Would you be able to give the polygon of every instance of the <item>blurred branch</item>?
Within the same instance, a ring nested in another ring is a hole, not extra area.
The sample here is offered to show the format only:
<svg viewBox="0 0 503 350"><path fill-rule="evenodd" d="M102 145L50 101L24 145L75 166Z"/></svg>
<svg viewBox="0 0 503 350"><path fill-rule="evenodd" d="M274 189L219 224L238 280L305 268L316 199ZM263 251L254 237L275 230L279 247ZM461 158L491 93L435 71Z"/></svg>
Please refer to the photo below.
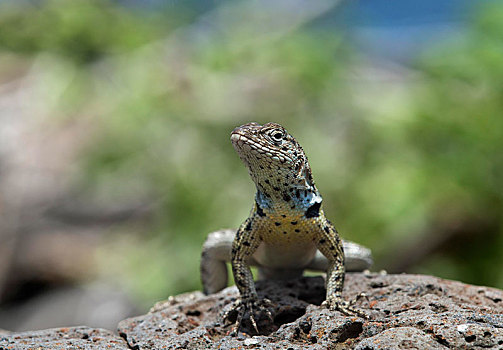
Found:
<svg viewBox="0 0 503 350"><path fill-rule="evenodd" d="M133 221L137 221L150 217L155 210L155 205L152 203L119 203L114 207L98 208L90 203L84 203L70 199L65 199L56 204L45 211L45 215L49 218L68 225L77 226L109 225Z"/></svg>
<svg viewBox="0 0 503 350"><path fill-rule="evenodd" d="M178 30L168 40L176 39L183 43L183 47L202 48L211 43L215 44L223 40L227 40L235 46L239 47L246 46L255 46L260 43L277 40L336 7L342 1L338 0L319 0L315 1L303 0L284 0L274 1L260 0L251 2L225 3L209 13L202 16L193 23Z"/></svg>
<svg viewBox="0 0 503 350"><path fill-rule="evenodd" d="M438 223L430 226L433 228L422 234L412 235L412 240L408 240L397 246L391 249L396 254L390 254L386 260L380 264L390 273L397 273L410 272L413 268L422 264L436 254L440 253L445 255L459 247L462 247L461 251L468 255L472 255L475 242L491 241L490 237L498 233L498 223L494 221L490 222L487 217L469 217L459 221L443 223Z"/></svg>

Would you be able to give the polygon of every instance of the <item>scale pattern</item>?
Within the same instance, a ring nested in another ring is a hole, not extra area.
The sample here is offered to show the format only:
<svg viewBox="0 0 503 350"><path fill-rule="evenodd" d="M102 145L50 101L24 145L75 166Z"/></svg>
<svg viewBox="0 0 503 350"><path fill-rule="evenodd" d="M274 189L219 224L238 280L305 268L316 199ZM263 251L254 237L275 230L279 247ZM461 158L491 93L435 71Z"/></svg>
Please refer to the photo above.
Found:
<svg viewBox="0 0 503 350"><path fill-rule="evenodd" d="M253 259L258 265L277 270L286 269L302 271L313 259L318 249L328 260L327 279L327 296L324 305L333 310L338 310L346 314L363 315L341 297L345 274L343 245L336 230L330 221L326 219L322 206L322 198L315 185L307 158L300 144L280 124L270 123L263 125L256 123L249 123L234 129L231 134L231 141L240 158L248 168L249 173L257 188L254 205L249 217L237 230L231 249L231 264L234 277L241 296L233 308L239 311L238 328L244 313L248 311L252 322L255 328L254 312L267 308L267 304L259 300L256 292L249 261Z"/></svg>

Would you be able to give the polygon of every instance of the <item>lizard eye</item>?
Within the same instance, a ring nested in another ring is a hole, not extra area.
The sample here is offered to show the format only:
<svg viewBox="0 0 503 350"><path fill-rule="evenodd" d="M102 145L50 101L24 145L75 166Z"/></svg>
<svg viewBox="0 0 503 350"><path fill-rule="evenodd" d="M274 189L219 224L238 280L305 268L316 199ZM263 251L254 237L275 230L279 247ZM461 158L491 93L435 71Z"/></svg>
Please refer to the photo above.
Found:
<svg viewBox="0 0 503 350"><path fill-rule="evenodd" d="M282 131L276 130L271 135L271 137L274 141L279 142L283 140L284 135Z"/></svg>

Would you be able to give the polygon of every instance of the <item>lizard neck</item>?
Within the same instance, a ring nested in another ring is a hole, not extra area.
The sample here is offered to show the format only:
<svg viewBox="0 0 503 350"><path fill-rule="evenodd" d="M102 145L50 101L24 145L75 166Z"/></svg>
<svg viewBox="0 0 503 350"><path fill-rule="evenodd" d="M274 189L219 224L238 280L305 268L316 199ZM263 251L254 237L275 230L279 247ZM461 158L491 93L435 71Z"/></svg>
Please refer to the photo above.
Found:
<svg viewBox="0 0 503 350"><path fill-rule="evenodd" d="M256 203L261 208L272 212L279 211L295 211L304 212L315 203L321 203L322 199L313 181L311 176L305 176L306 171L310 173L309 168L297 175L288 169L279 168L272 172L250 173L257 189L256 196Z"/></svg>
<svg viewBox="0 0 503 350"><path fill-rule="evenodd" d="M267 211L285 217L289 215L295 216L302 215L309 217L318 216L321 206L322 199L314 183L308 161L301 146L281 125L274 123L269 123L262 125L255 123L248 123L234 129L231 134L231 140L235 149L248 169L249 173L257 188L256 199L258 215Z"/></svg>

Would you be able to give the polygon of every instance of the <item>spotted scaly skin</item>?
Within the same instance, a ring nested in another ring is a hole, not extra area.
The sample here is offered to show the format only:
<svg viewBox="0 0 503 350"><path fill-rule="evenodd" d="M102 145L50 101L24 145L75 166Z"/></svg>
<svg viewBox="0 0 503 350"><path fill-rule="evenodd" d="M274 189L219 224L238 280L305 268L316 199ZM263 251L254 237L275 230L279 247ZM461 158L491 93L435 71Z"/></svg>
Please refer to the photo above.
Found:
<svg viewBox="0 0 503 350"><path fill-rule="evenodd" d="M239 327L244 314L248 310L253 327L258 331L254 316L257 312L264 311L270 317L268 307L270 302L258 298L248 261L252 259L259 265L278 270L285 269L302 271L313 259L317 249L327 258L328 264L326 285L327 289L326 301L322 304L332 310L338 310L345 314L363 316L363 313L352 307L352 303L343 300L341 295L345 276L343 244L335 228L325 216L322 206L322 198L315 185L307 158L301 146L280 124L268 123L262 126L256 123L249 123L234 129L231 135L232 144L249 171L257 189L254 206L249 217L238 229L232 245L231 262L234 278L241 296L232 309L238 311L237 329Z"/></svg>

